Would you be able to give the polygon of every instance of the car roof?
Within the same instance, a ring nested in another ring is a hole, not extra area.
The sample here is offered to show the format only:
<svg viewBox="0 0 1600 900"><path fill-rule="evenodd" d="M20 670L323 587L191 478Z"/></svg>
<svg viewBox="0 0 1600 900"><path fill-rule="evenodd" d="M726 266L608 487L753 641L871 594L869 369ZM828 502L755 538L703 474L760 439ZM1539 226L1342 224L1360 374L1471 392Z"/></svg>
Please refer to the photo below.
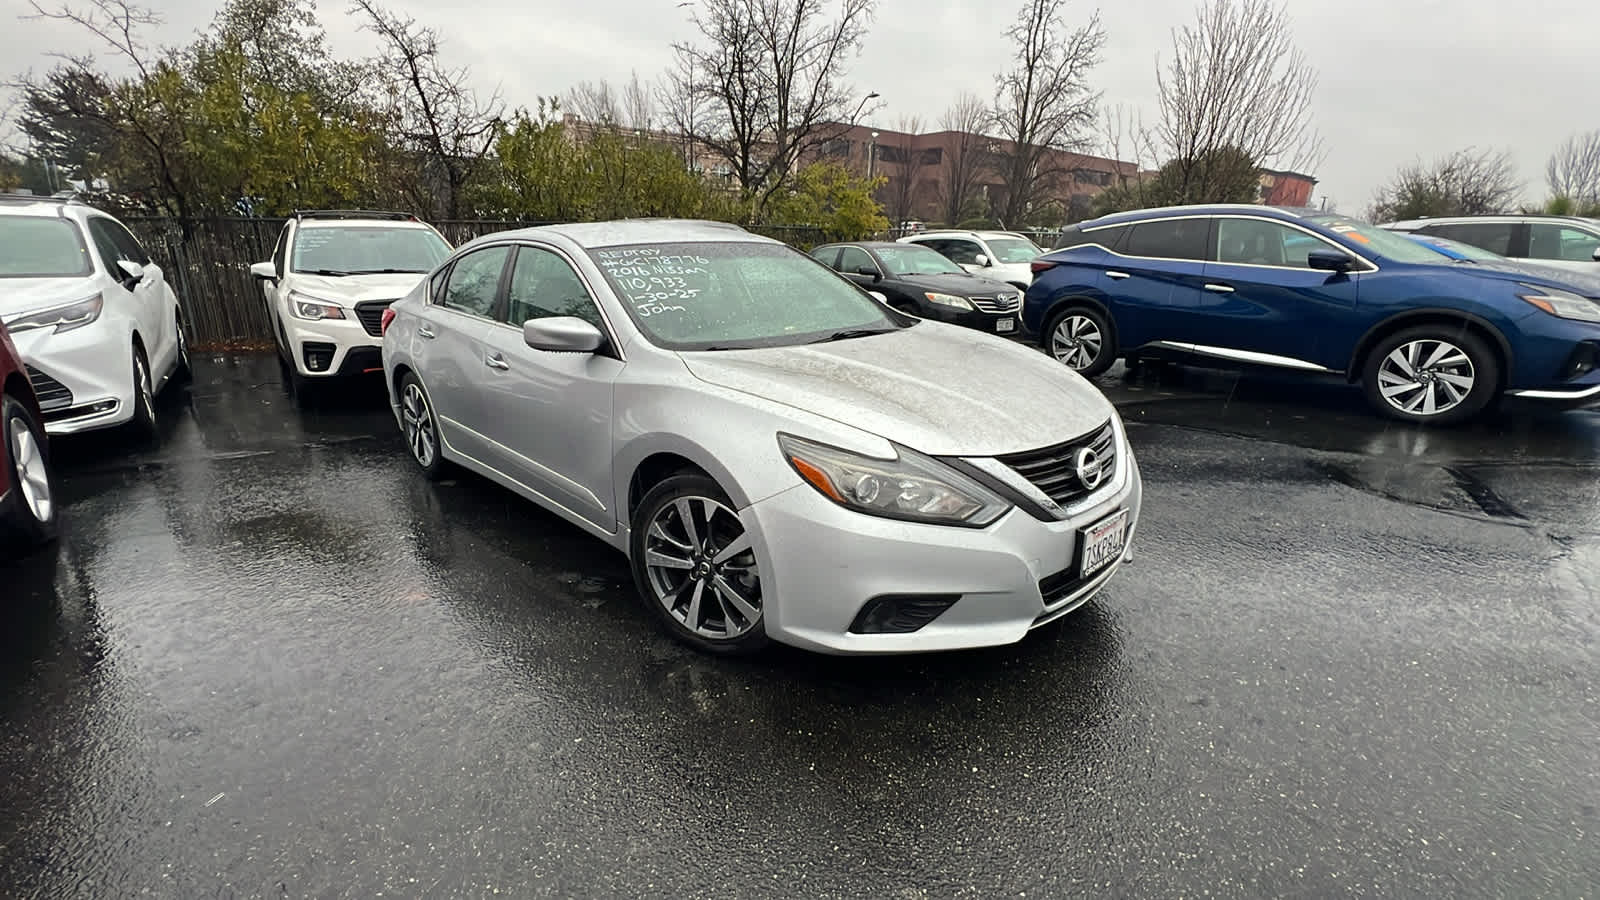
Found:
<svg viewBox="0 0 1600 900"><path fill-rule="evenodd" d="M932 237L975 237L986 239L999 237L1026 238L1021 233L998 230L937 229L904 236L903 240L911 240Z"/></svg>
<svg viewBox="0 0 1600 900"><path fill-rule="evenodd" d="M346 218L335 219L298 219L298 227L303 230L347 228L414 228L431 230L431 225L416 219L403 220Z"/></svg>
<svg viewBox="0 0 1600 900"><path fill-rule="evenodd" d="M1571 222L1592 225L1600 224L1600 220L1585 217L1541 214L1504 213L1500 214L1453 215L1402 220L1386 223L1384 227L1393 228L1416 228L1431 224L1483 221L1487 222L1502 221L1525 222Z"/></svg>
<svg viewBox="0 0 1600 900"><path fill-rule="evenodd" d="M11 215L53 217L64 217L66 208L70 206L76 208L89 209L79 201L63 198L56 198L22 194L0 194L0 215Z"/></svg>
<svg viewBox="0 0 1600 900"><path fill-rule="evenodd" d="M1178 215L1195 216L1248 213L1263 218L1292 221L1325 214L1322 210L1247 204L1212 204L1206 205L1175 206L1154 208L1111 214L1092 220L1079 223L1078 228L1092 228Z"/></svg>
<svg viewBox="0 0 1600 900"><path fill-rule="evenodd" d="M754 234L735 224L706 220L651 218L541 226L495 233L481 237L472 243L477 243L487 239L497 240L523 238L536 239L555 237L563 238L585 249L631 244L713 242L741 242L778 244L782 242Z"/></svg>

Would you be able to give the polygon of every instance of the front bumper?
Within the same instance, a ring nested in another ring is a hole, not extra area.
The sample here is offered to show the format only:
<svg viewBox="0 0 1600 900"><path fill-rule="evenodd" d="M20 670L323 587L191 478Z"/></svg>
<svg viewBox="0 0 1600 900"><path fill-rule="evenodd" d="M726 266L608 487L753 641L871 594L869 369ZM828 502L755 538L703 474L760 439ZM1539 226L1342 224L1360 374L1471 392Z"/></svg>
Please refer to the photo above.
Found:
<svg viewBox="0 0 1600 900"><path fill-rule="evenodd" d="M38 399L47 435L56 436L114 427L128 422L134 414L134 385L131 335L126 335L105 319L58 335L47 329L29 330L11 336L26 367Z"/></svg>
<svg viewBox="0 0 1600 900"><path fill-rule="evenodd" d="M373 336L354 316L354 312L346 309L349 319L309 321L285 316L283 320L291 363L299 375L310 378L329 378L356 375L381 369L381 336Z"/></svg>
<svg viewBox="0 0 1600 900"><path fill-rule="evenodd" d="M1088 601L1131 555L1142 499L1141 478L1130 450L1118 479L1092 506L1063 521L1043 522L1017 508L982 530L902 522L865 515L834 504L808 485L799 485L750 506L740 514L757 539L766 606L763 614L767 634L777 641L831 654L887 654L937 651L1009 644ZM871 599L887 595L960 595L955 603L917 631L897 634L859 634L849 628ZM1082 582L1075 581L1079 530L1125 508L1130 515L1125 555Z"/></svg>
<svg viewBox="0 0 1600 900"><path fill-rule="evenodd" d="M1019 318L1020 308L1007 313L991 313L975 310L962 310L931 304L923 304L925 314L923 318L955 325L1007 337L1014 336L1022 332L1023 328ZM1009 328L1001 323L1010 322Z"/></svg>

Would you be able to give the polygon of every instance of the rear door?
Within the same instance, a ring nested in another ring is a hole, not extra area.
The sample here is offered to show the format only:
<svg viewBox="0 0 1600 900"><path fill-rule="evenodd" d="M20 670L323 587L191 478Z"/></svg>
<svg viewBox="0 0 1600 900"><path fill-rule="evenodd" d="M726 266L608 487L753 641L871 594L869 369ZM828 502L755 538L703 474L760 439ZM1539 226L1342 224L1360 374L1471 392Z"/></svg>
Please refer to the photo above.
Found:
<svg viewBox="0 0 1600 900"><path fill-rule="evenodd" d="M1577 224L1531 223L1529 227L1529 244L1527 258L1532 262L1583 272L1600 273L1600 262L1596 258L1596 253L1600 251L1600 227L1593 228Z"/></svg>
<svg viewBox="0 0 1600 900"><path fill-rule="evenodd" d="M1520 257L1526 255L1527 225L1509 221L1484 221L1426 224L1418 229L1418 233L1450 239L1509 257Z"/></svg>
<svg viewBox="0 0 1600 900"><path fill-rule="evenodd" d="M1136 222L1127 227L1127 233L1117 238L1118 250L1108 258L1099 285L1110 302L1121 348L1127 351L1155 341L1183 342L1192 340L1186 333L1203 279L1210 218L1190 216Z"/></svg>
<svg viewBox="0 0 1600 900"><path fill-rule="evenodd" d="M1333 273L1310 268L1306 257L1315 249L1349 253L1307 230L1269 219L1244 216L1221 216L1216 221L1213 260L1205 265L1205 277L1184 333L1202 354L1294 368L1342 369L1349 359L1348 324L1357 304L1360 273Z"/></svg>
<svg viewBox="0 0 1600 900"><path fill-rule="evenodd" d="M454 451L487 465L491 457L485 437L486 421L491 414L476 392L486 353L485 338L494 321L494 315L512 254L510 245L497 245L473 251L455 260L438 293L421 307L412 355L438 417L442 437Z"/></svg>

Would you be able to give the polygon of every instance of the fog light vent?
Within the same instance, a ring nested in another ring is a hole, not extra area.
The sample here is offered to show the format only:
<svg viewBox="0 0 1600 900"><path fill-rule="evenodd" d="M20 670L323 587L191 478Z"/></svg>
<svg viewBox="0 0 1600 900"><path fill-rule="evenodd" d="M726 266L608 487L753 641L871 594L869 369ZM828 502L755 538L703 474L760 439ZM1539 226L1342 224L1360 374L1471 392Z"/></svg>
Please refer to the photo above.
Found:
<svg viewBox="0 0 1600 900"><path fill-rule="evenodd" d="M303 346L303 356L306 368L313 372L324 372L329 371L336 349L332 343L306 342Z"/></svg>
<svg viewBox="0 0 1600 900"><path fill-rule="evenodd" d="M961 598L959 594L935 595L883 595L869 600L858 613L848 630L852 633L863 634L894 634L915 632L931 622Z"/></svg>
<svg viewBox="0 0 1600 900"><path fill-rule="evenodd" d="M1572 379L1586 374L1592 371L1600 365L1600 346L1593 342L1586 341L1578 344L1568 358L1563 368L1562 379Z"/></svg>

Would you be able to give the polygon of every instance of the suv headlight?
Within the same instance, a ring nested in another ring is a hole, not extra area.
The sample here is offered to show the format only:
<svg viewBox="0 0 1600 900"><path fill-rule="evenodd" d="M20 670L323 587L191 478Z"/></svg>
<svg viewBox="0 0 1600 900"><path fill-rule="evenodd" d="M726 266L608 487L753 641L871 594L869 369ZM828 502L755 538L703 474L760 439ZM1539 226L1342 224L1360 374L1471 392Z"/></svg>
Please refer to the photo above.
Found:
<svg viewBox="0 0 1600 900"><path fill-rule="evenodd" d="M1600 323L1600 304L1579 294L1557 289L1528 284L1519 284L1531 292L1518 295L1525 301L1550 314L1563 318L1580 321Z"/></svg>
<svg viewBox="0 0 1600 900"><path fill-rule="evenodd" d="M974 310L972 303L965 298L948 294L933 292L925 292L924 296L933 303L962 310Z"/></svg>
<svg viewBox="0 0 1600 900"><path fill-rule="evenodd" d="M292 314L299 318L308 320L343 319L347 318L343 308L320 298L313 297L290 290L288 298Z"/></svg>
<svg viewBox="0 0 1600 900"><path fill-rule="evenodd" d="M10 332L15 333L44 328L53 328L53 333L58 334L86 326L97 320L103 311L104 302L102 295L98 293L86 299L34 313L19 316L5 320L4 324Z"/></svg>
<svg viewBox="0 0 1600 900"><path fill-rule="evenodd" d="M786 459L808 484L839 505L867 514L925 523L981 527L993 522L1010 509L1012 505L972 479L934 459L898 445L896 459L878 459L781 433L778 441Z"/></svg>

